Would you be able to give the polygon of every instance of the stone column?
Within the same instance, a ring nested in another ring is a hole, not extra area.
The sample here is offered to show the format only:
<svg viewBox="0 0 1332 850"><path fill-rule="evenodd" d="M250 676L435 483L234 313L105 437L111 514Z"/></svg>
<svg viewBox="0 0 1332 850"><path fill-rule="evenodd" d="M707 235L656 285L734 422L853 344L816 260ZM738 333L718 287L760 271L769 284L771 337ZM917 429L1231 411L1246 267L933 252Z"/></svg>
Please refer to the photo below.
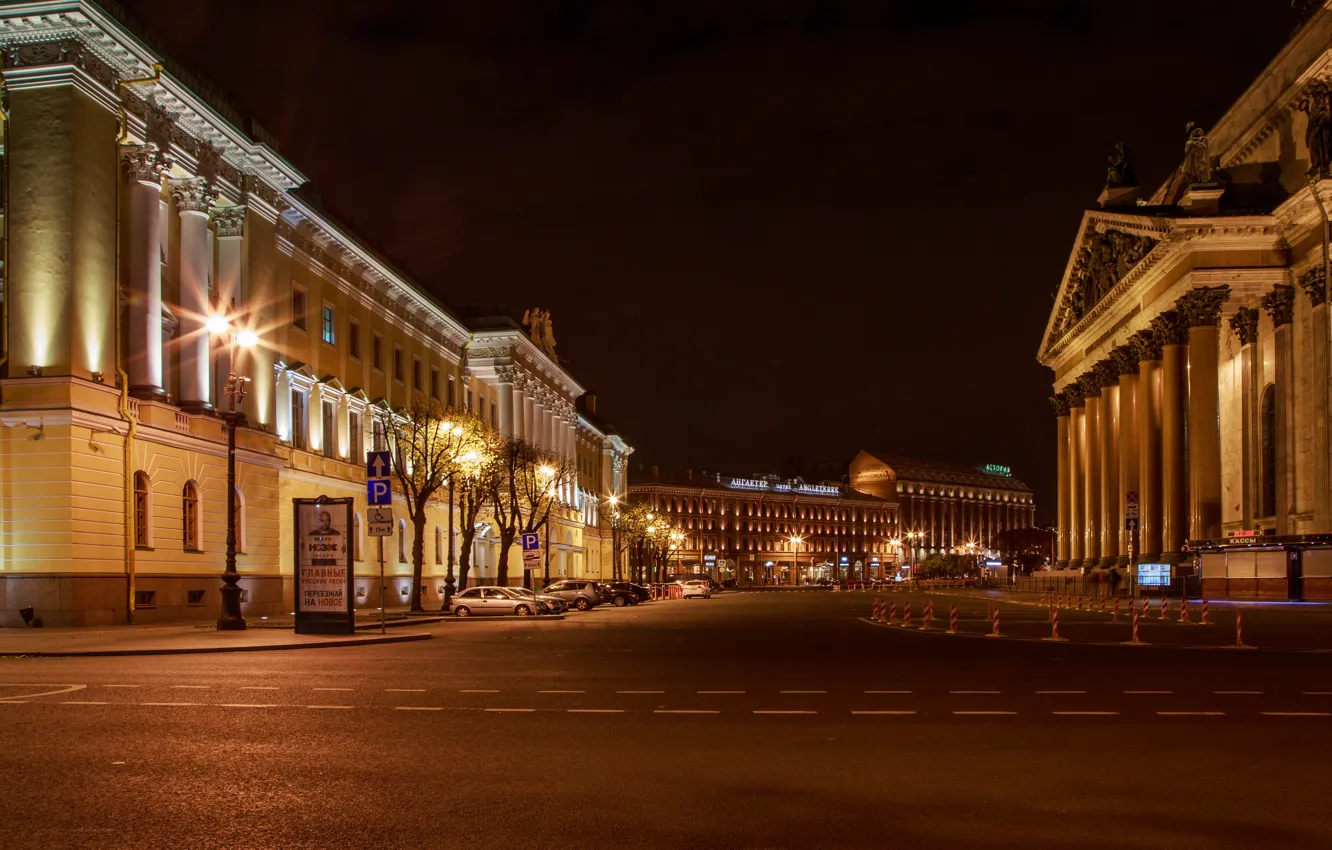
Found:
<svg viewBox="0 0 1332 850"><path fill-rule="evenodd" d="M1136 527L1141 525L1141 512L1139 478L1140 474L1140 457L1138 435L1139 364L1135 353L1130 346L1122 346L1112 352L1111 360L1118 377L1118 440L1117 449L1118 501L1115 512L1115 527L1119 535L1118 566L1127 566L1139 551L1139 535ZM1139 517L1132 532L1127 527L1126 506L1131 493L1139 509Z"/></svg>
<svg viewBox="0 0 1332 850"><path fill-rule="evenodd" d="M1242 527L1247 530L1256 529L1260 488L1259 467L1261 455L1261 442L1258 424L1258 386L1261 382L1257 343L1258 337L1259 311L1255 308L1241 307L1228 323L1239 339L1241 347L1241 452L1242 474L1241 511Z"/></svg>
<svg viewBox="0 0 1332 850"><path fill-rule="evenodd" d="M518 436L514 411L514 366L497 368L498 403L499 425L500 433L507 438L512 438Z"/></svg>
<svg viewBox="0 0 1332 850"><path fill-rule="evenodd" d="M1108 360L1097 364L1095 374L1101 385L1100 426L1101 445L1100 500L1101 559L1099 566L1106 569L1119 559L1121 533L1123 526L1123 512L1119 484L1119 461L1120 405L1119 376L1117 368Z"/></svg>
<svg viewBox="0 0 1332 850"><path fill-rule="evenodd" d="M1161 477L1162 463L1162 417L1161 402L1162 348L1160 338L1153 328L1135 333L1129 341L1138 362L1138 390L1135 404L1137 416L1137 432L1139 455L1139 501L1140 509L1138 563L1150 563L1158 561L1162 552L1162 532L1163 514Z"/></svg>
<svg viewBox="0 0 1332 850"><path fill-rule="evenodd" d="M212 340L204 324L214 309L210 302L208 234L208 213L216 194L205 179L196 177L169 181L169 188L180 218L180 302L182 310L180 318L180 378L181 408L194 413L206 412L213 409L210 377Z"/></svg>
<svg viewBox="0 0 1332 850"><path fill-rule="evenodd" d="M531 441L537 448L546 448L548 430L545 404L543 402L543 396L538 395L534 401L533 417L534 421L534 427L531 437Z"/></svg>
<svg viewBox="0 0 1332 850"><path fill-rule="evenodd" d="M1163 560L1170 563L1179 562L1188 533L1186 489L1185 424L1185 403L1188 327L1182 315L1176 310L1167 310L1152 321L1161 337L1163 345L1161 393L1162 495L1162 536Z"/></svg>
<svg viewBox="0 0 1332 850"><path fill-rule="evenodd" d="M1069 568L1081 568L1084 558L1084 538L1085 518L1083 513L1084 497L1082 450L1084 428L1085 402L1081 385L1074 383L1065 388L1064 392L1069 404L1068 476L1069 512L1068 538L1069 548Z"/></svg>
<svg viewBox="0 0 1332 850"><path fill-rule="evenodd" d="M1101 557L1101 488L1100 484L1101 466L1100 460L1101 438L1101 404L1099 379L1091 371L1078 378L1085 393L1085 432L1083 440L1084 524L1084 567L1097 567Z"/></svg>
<svg viewBox="0 0 1332 850"><path fill-rule="evenodd" d="M162 249L160 237L161 205L161 176L172 164L153 144L122 146L121 157L126 169L128 219L125 260L128 277L128 372L131 395L143 399L163 399L165 395L162 374L162 318L161 273Z"/></svg>
<svg viewBox="0 0 1332 850"><path fill-rule="evenodd" d="M1069 468L1068 442L1069 438L1069 409L1068 400L1063 393L1056 393L1050 400L1055 412L1057 427L1057 483L1056 502L1057 540L1056 569L1067 569L1069 558L1069 521L1070 517Z"/></svg>
<svg viewBox="0 0 1332 850"><path fill-rule="evenodd" d="M1294 495L1294 456L1295 452L1293 402L1293 334L1292 327L1294 303L1294 287L1280 284L1262 298L1262 306L1270 315L1274 328L1276 455L1276 522L1278 536L1291 534L1290 514L1296 509Z"/></svg>
<svg viewBox="0 0 1332 850"><path fill-rule="evenodd" d="M536 444L536 394L540 389L529 383L524 390L524 440L529 443Z"/></svg>
<svg viewBox="0 0 1332 850"><path fill-rule="evenodd" d="M1300 276L1298 282L1311 300L1310 336L1312 343L1313 380L1309 400L1313 424L1313 529L1322 532L1332 530L1332 484L1329 480L1330 462L1328 397L1329 379L1329 340L1328 313L1323 266L1321 262Z"/></svg>
<svg viewBox="0 0 1332 850"><path fill-rule="evenodd" d="M237 329L254 330L242 286L242 243L246 206L212 207L210 214L215 227L217 266L215 285L218 305ZM217 392L219 405L224 405L225 380L233 371L230 345L222 344L217 349ZM249 365L251 361L240 351L237 374L257 379ZM224 344L230 340L219 340Z"/></svg>
<svg viewBox="0 0 1332 850"><path fill-rule="evenodd" d="M1230 286L1193 288L1179 303L1178 308L1188 324L1188 400L1189 537L1194 540L1213 539L1222 537L1221 473L1218 376L1219 324L1222 306L1229 296Z"/></svg>

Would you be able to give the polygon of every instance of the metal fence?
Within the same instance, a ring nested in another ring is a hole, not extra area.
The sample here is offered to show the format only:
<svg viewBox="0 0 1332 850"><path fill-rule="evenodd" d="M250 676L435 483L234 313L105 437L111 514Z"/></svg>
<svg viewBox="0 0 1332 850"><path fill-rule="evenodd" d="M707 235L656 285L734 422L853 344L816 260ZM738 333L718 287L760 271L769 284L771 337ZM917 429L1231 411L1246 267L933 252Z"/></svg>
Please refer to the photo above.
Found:
<svg viewBox="0 0 1332 850"><path fill-rule="evenodd" d="M1083 594L1095 599L1104 594L1108 596L1116 594L1121 597L1164 598L1197 597L1201 596L1200 576L1172 577L1167 584L1140 585L1132 574L1124 575L1112 594L1111 585L1102 574L1090 574L1079 576L1044 576L1039 574L1017 577L1013 590L1039 593L1044 592L1065 593L1075 595Z"/></svg>

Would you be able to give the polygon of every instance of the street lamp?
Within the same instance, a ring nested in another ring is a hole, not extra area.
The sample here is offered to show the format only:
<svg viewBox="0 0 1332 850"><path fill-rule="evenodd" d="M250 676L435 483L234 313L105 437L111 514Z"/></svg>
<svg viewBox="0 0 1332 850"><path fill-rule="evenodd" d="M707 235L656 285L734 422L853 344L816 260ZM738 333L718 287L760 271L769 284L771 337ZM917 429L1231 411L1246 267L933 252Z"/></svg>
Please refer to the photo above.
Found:
<svg viewBox="0 0 1332 850"><path fill-rule="evenodd" d="M619 500L617 496L612 495L608 497L608 502L611 509L612 543L613 556L612 573L613 580L617 581L621 580L619 538L619 520L620 516L618 508Z"/></svg>
<svg viewBox="0 0 1332 850"><path fill-rule="evenodd" d="M792 573L793 581L793 585L798 585L799 581L799 565L798 561L799 547L803 542L804 538L798 535L794 535L789 538L789 542L792 544L793 558L793 569Z"/></svg>
<svg viewBox="0 0 1332 850"><path fill-rule="evenodd" d="M456 464L449 474L449 491L447 523L448 527L448 551L444 600L442 610L448 610L451 600L456 588L456 584L454 572L454 550L455 542L454 527L455 479L460 470ZM446 421L441 424L441 436L458 438L463 434L464 430L461 426ZM466 456L458 459L458 463L465 461L468 456L476 457L476 452L471 452Z"/></svg>
<svg viewBox="0 0 1332 850"><path fill-rule="evenodd" d="M227 519L225 567L222 577L223 583L221 588L222 606L217 625L217 630L245 630L247 625L240 608L241 590L238 585L239 576L236 565L236 427L239 416L236 409L238 402L243 402L246 386L251 378L236 375L236 348L252 348L259 340L252 330L235 330L224 316L214 315L207 320L206 328L212 336L228 335L229 355L229 373L225 389L228 400L228 410L222 415L227 427Z"/></svg>

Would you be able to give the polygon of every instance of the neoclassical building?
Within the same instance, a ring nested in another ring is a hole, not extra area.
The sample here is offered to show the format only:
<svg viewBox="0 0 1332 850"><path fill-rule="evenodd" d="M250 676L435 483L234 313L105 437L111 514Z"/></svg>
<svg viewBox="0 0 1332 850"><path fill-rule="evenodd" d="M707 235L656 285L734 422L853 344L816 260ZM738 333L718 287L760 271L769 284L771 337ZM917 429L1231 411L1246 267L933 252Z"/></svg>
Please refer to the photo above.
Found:
<svg viewBox="0 0 1332 850"><path fill-rule="evenodd" d="M1306 3L1300 27L1260 76L1209 130L1188 125L1181 164L1155 192L1140 192L1126 156L1116 156L1098 207L1084 213L1037 358L1054 372L1054 410L1057 420L1059 562L1083 567L1166 562L1201 572L1205 593L1239 596L1328 596L1332 589L1332 467L1329 424L1328 214L1332 204L1332 11L1324 3Z"/></svg>
<svg viewBox="0 0 1332 850"><path fill-rule="evenodd" d="M551 536L552 573L600 576L610 531L597 510L600 499L625 491L628 447L541 337L508 318L464 318L446 307L297 190L306 180L265 133L120 21L86 0L51 0L0 6L3 71L3 346L0 373L0 625L14 625L18 609L30 606L50 625L217 617L226 524L225 383L231 372L249 380L237 442L237 559L247 616L291 612L293 497L353 496L357 605L378 606L377 565L364 532L365 450L384 442L374 415L422 398L475 411L492 427L577 460L578 478L567 485ZM431 508L424 597L438 605L447 568L447 507ZM396 530L386 545L391 606L405 601L410 585L408 524L397 506ZM498 545L484 522L473 555L476 580L494 579ZM229 345L244 332L258 339L251 349ZM519 555L513 552L510 581L522 579Z"/></svg>

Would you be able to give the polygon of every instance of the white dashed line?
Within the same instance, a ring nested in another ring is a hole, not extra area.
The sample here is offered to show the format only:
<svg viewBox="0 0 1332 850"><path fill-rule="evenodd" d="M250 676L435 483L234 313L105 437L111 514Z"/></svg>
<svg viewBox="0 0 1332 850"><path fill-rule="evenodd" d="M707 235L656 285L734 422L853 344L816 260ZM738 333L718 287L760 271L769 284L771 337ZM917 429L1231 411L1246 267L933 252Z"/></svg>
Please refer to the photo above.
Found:
<svg viewBox="0 0 1332 850"><path fill-rule="evenodd" d="M1226 712L1212 711L1157 711L1156 714L1160 716L1224 716Z"/></svg>
<svg viewBox="0 0 1332 850"><path fill-rule="evenodd" d="M145 706L197 706L201 705L200 703L188 702L144 702L138 704Z"/></svg>
<svg viewBox="0 0 1332 850"><path fill-rule="evenodd" d="M243 686L238 689L243 690L279 690L280 688L276 686Z"/></svg>
<svg viewBox="0 0 1332 850"><path fill-rule="evenodd" d="M759 715L814 715L819 712L811 710L753 710L752 714Z"/></svg>
<svg viewBox="0 0 1332 850"><path fill-rule="evenodd" d="M602 714L624 713L625 709L566 709L567 714L568 713Z"/></svg>
<svg viewBox="0 0 1332 850"><path fill-rule="evenodd" d="M310 705L305 708L320 710L349 710L355 707L348 705Z"/></svg>
<svg viewBox="0 0 1332 850"><path fill-rule="evenodd" d="M1332 695L1332 691L1304 691L1302 695L1314 695L1325 696Z"/></svg>
<svg viewBox="0 0 1332 850"><path fill-rule="evenodd" d="M782 690L778 693L783 694L796 695L827 694L827 690Z"/></svg>
<svg viewBox="0 0 1332 850"><path fill-rule="evenodd" d="M495 713L530 713L535 712L535 708L487 708L483 711Z"/></svg>
<svg viewBox="0 0 1332 850"><path fill-rule="evenodd" d="M640 694L665 694L665 690L617 690L616 693L624 695L625 694L629 695Z"/></svg>
<svg viewBox="0 0 1332 850"><path fill-rule="evenodd" d="M1121 713L1117 711L1103 711L1083 710L1071 711L1052 711L1052 715L1065 716L1116 716Z"/></svg>
<svg viewBox="0 0 1332 850"><path fill-rule="evenodd" d="M1123 693L1127 695L1166 695L1173 694L1173 691L1169 690L1124 690Z"/></svg>
<svg viewBox="0 0 1332 850"><path fill-rule="evenodd" d="M437 706L395 706L395 710L414 711L442 711L444 708Z"/></svg>
<svg viewBox="0 0 1332 850"><path fill-rule="evenodd" d="M208 689L212 686L202 685L176 685L174 686L169 686L173 689Z"/></svg>
<svg viewBox="0 0 1332 850"><path fill-rule="evenodd" d="M851 715L915 715L917 712L913 710L852 710Z"/></svg>
<svg viewBox="0 0 1332 850"><path fill-rule="evenodd" d="M701 690L696 692L697 694L704 695L741 695L747 693L742 690Z"/></svg>
<svg viewBox="0 0 1332 850"><path fill-rule="evenodd" d="M6 698L4 699L0 699L0 704L27 704L30 702L26 700L15 700Z"/></svg>
<svg viewBox="0 0 1332 850"><path fill-rule="evenodd" d="M996 695L1001 694L1001 691L997 690L950 690L949 693L955 695Z"/></svg>
<svg viewBox="0 0 1332 850"><path fill-rule="evenodd" d="M422 693L426 692L426 689L416 689L394 688L390 688L383 691L387 693Z"/></svg>
<svg viewBox="0 0 1332 850"><path fill-rule="evenodd" d="M1216 695L1263 695L1264 691L1232 690L1218 690L1211 692Z"/></svg>
<svg viewBox="0 0 1332 850"><path fill-rule="evenodd" d="M459 691L462 693L485 694L499 693L499 689L464 689Z"/></svg>
<svg viewBox="0 0 1332 850"><path fill-rule="evenodd" d="M956 710L951 713L958 715L1015 715L1019 712L1013 711L996 711L970 710Z"/></svg>
<svg viewBox="0 0 1332 850"><path fill-rule="evenodd" d="M107 705L107 702L91 701L65 701L61 704L72 705Z"/></svg>
<svg viewBox="0 0 1332 850"><path fill-rule="evenodd" d="M1084 690L1039 690L1034 693L1041 695L1064 695L1085 694L1088 692Z"/></svg>
<svg viewBox="0 0 1332 850"><path fill-rule="evenodd" d="M333 692L349 692L355 690L352 688L340 688L325 687L321 688L313 688L312 691Z"/></svg>
<svg viewBox="0 0 1332 850"><path fill-rule="evenodd" d="M276 707L275 704L219 704L219 707L250 708L269 708Z"/></svg>
<svg viewBox="0 0 1332 850"><path fill-rule="evenodd" d="M1310 712L1292 711L1288 712L1274 711L1266 711L1261 713L1267 716L1294 717L1325 717L1332 716L1332 713L1326 712Z"/></svg>
<svg viewBox="0 0 1332 850"><path fill-rule="evenodd" d="M543 694L584 694L585 690L539 690L538 693Z"/></svg>
<svg viewBox="0 0 1332 850"><path fill-rule="evenodd" d="M690 714L711 715L720 714L719 710L678 709L677 709L656 709L653 714Z"/></svg>

